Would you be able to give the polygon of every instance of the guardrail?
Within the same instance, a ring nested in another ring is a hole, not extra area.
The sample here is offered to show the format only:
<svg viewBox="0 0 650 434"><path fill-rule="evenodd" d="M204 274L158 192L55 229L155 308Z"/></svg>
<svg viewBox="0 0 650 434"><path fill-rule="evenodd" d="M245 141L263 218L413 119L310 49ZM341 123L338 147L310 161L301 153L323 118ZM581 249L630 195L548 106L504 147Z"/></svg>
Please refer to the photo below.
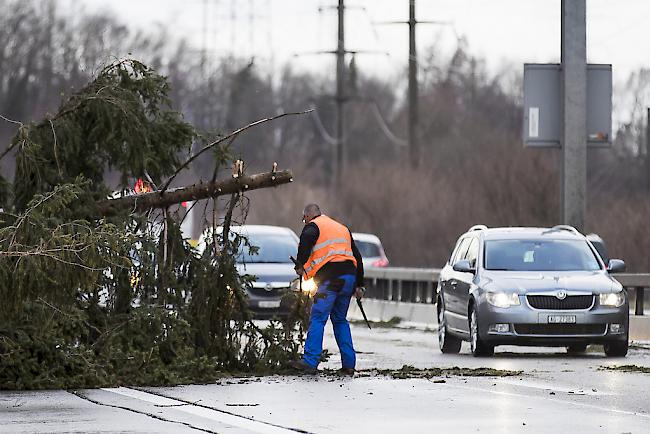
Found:
<svg viewBox="0 0 650 434"><path fill-rule="evenodd" d="M415 268L388 267L384 268L369 268L365 270L366 284L368 291L366 297L377 299L400 302L427 303L435 303L435 294L440 270L431 268ZM650 273L621 273L613 275L627 290L630 295L634 291L634 315L644 315L644 308L645 288L650 288Z"/></svg>

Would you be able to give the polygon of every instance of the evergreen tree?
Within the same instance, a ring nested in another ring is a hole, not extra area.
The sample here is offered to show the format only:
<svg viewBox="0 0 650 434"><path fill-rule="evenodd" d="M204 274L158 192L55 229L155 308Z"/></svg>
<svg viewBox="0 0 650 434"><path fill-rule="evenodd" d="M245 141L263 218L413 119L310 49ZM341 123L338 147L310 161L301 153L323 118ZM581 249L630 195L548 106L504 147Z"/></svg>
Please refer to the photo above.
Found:
<svg viewBox="0 0 650 434"><path fill-rule="evenodd" d="M228 226L245 198L236 191L227 203L223 232L214 231L201 256L183 239L173 211L165 207L141 214L122 209L105 218L97 214L97 204L105 201L113 189L104 181L108 170L118 170L121 188L126 189L135 177L158 187L184 167L184 161L197 134L170 105L168 80L140 62L125 58L106 66L93 81L63 102L56 114L34 124L20 126L11 143L16 155L17 168L14 182L1 181L0 247L0 388L88 387L119 383L142 384L170 384L214 379L223 370L277 369L299 349L294 336L304 328L303 299L297 296L295 318L260 330L252 321L246 306L245 289L252 278L236 274L235 255L248 241L228 235ZM230 161L227 147L213 146L215 165Z"/></svg>

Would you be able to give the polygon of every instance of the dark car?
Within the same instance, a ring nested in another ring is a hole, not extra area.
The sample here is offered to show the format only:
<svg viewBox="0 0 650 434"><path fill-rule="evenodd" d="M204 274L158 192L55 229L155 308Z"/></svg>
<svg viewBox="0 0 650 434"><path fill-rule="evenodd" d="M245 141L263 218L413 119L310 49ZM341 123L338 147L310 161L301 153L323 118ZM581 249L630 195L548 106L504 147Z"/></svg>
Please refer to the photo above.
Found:
<svg viewBox="0 0 650 434"><path fill-rule="evenodd" d="M476 356L490 356L497 345L565 346L571 352L584 352L588 344L603 344L607 356L625 356L628 349L628 331L629 309L626 290L609 274L625 270L625 262L611 258L606 265L593 244L573 227L563 225L550 228L488 228L481 225L473 227L459 238L449 260L440 273L437 294L438 332L440 349L444 353L459 353L462 339L469 341L472 354Z"/></svg>
<svg viewBox="0 0 650 434"><path fill-rule="evenodd" d="M292 306L290 299L283 296L291 290L291 282L296 276L290 256L295 255L298 247L299 238L291 229L283 227L260 225L230 226L231 235L238 234L247 240L238 255L236 264L239 275L253 275L254 281L247 287L248 305L255 318L262 318L284 317L288 315ZM210 231L206 230L199 241L197 249L200 254L205 247L205 239L209 239ZM218 234L223 228L218 227ZM254 249L247 247L254 245Z"/></svg>

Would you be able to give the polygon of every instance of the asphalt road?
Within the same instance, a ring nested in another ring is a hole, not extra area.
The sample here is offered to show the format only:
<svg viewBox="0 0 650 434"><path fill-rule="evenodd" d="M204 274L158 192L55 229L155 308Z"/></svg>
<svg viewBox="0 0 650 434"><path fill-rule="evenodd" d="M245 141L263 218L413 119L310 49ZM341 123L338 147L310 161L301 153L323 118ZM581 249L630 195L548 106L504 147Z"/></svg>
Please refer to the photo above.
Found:
<svg viewBox="0 0 650 434"><path fill-rule="evenodd" d="M328 375L312 377L269 377L257 379L228 379L215 384L143 389L124 388L75 391L17 392L0 392L0 433L70 432L188 433L201 432L236 433L289 433L294 432L337 433L449 432L458 433L650 433L650 373L607 371L606 366L632 365L650 368L650 346L633 348L626 359L606 359L600 350L579 356L570 356L560 349L498 347L495 357L486 359L473 358L465 345L460 355L443 355L438 351L435 333L429 331L398 329L375 329L370 331L359 325L353 327L359 369L399 368L406 364L421 368L458 366L463 368L484 367L523 372L511 377L444 376L427 379L395 379L363 372L352 378L339 378ZM322 367L335 369L339 367L338 352L330 332L325 344L333 356Z"/></svg>

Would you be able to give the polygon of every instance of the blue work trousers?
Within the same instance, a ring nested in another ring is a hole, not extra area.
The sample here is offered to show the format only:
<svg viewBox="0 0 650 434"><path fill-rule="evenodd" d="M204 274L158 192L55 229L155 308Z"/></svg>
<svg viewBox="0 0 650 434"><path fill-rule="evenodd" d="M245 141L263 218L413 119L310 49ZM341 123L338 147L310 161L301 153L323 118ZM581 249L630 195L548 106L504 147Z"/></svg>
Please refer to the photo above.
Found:
<svg viewBox="0 0 650 434"><path fill-rule="evenodd" d="M307 335L303 360L310 366L316 368L319 364L322 351L324 328L329 317L331 319L335 336L341 354L342 368L355 368L356 357L349 324L346 318L351 298L355 290L356 276L352 274L346 274L319 284L315 295L310 318L310 323Z"/></svg>

